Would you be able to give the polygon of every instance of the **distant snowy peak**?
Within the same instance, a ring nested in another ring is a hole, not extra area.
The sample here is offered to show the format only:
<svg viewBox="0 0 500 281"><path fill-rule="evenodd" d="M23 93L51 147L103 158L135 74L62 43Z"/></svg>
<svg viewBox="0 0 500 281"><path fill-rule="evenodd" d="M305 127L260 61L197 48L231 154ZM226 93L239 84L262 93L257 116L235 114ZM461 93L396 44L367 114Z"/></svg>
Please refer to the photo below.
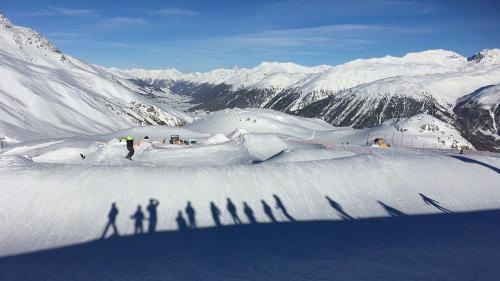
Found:
<svg viewBox="0 0 500 281"><path fill-rule="evenodd" d="M466 137L478 148L500 152L500 84L482 87L474 92L459 99L454 109L457 119L457 123Z"/></svg>
<svg viewBox="0 0 500 281"><path fill-rule="evenodd" d="M0 12L0 21L1 27L5 28L9 28L12 27L12 24L9 19L5 17L3 13Z"/></svg>
<svg viewBox="0 0 500 281"><path fill-rule="evenodd" d="M323 65L312 67L304 66L289 62L264 62L252 68L215 69L211 71L182 74L174 69L160 70L123 70L127 74L143 80L152 80L159 79L183 81L197 85L205 84L218 85L223 84L231 86L236 90L245 89L272 89L287 90L292 89L303 94L322 91L328 91L332 93L381 79L403 75L414 76L464 71L469 68L476 67L474 62L481 61L491 65L500 65L500 57L498 49L483 51L469 59L455 52L438 49L409 53L401 57L387 56L381 58L359 59L339 65L333 66Z"/></svg>
<svg viewBox="0 0 500 281"><path fill-rule="evenodd" d="M48 66L52 65L55 62L64 63L68 61L68 58L64 55L47 39L40 33L28 28L13 25L10 20L0 13L0 41L2 41L1 50L18 58L32 62L34 62Z"/></svg>
<svg viewBox="0 0 500 281"><path fill-rule="evenodd" d="M359 59L348 62L343 65L347 66L361 66L370 65L393 64L419 64L442 65L447 65L451 67L456 67L462 65L467 62L466 58L455 52L441 49L434 50L429 50L418 52L414 52L408 53L401 57L390 56L390 55L381 58Z"/></svg>
<svg viewBox="0 0 500 281"><path fill-rule="evenodd" d="M494 85L483 90L479 96L477 97L479 102L485 105L496 106L498 107L500 104L500 84L496 85Z"/></svg>
<svg viewBox="0 0 500 281"><path fill-rule="evenodd" d="M267 89L272 88L283 89L293 87L295 83L305 78L309 75L324 72L332 67L324 65L313 67L309 67L287 62L288 63L272 62L264 62L253 68L218 69L207 72L197 72L186 75L183 79L189 82L197 84L225 84L230 85L238 89L246 88L255 89Z"/></svg>
<svg viewBox="0 0 500 281"><path fill-rule="evenodd" d="M322 72L332 67L331 66L323 65L311 67L304 66L289 62L284 63L278 62L263 62L255 67L249 70L253 72L266 73L268 74L273 73L317 73Z"/></svg>
<svg viewBox="0 0 500 281"><path fill-rule="evenodd" d="M469 95L464 96L457 101L457 105L465 102L474 102L479 103L483 105L490 106L500 106L500 84L496 84L498 85L493 85L484 87L480 89Z"/></svg>
<svg viewBox="0 0 500 281"><path fill-rule="evenodd" d="M445 120L451 119L451 114L448 108L444 106L442 102L432 95L433 91L424 84L417 78L409 76L400 76L396 77L391 77L363 84L344 90L340 91L321 100L314 102L299 109L297 114L308 117L319 117L336 126L351 126L357 128L364 128L377 126L390 119L394 118L409 117L423 112L440 117Z"/></svg>
<svg viewBox="0 0 500 281"><path fill-rule="evenodd" d="M491 64L500 64L500 49L486 49L466 59L470 61L478 63Z"/></svg>
<svg viewBox="0 0 500 281"><path fill-rule="evenodd" d="M122 70L115 68L110 69L114 71L118 71L143 80L179 80L185 77L183 73L174 68L170 69L154 70L138 69L140 68L126 69Z"/></svg>
<svg viewBox="0 0 500 281"><path fill-rule="evenodd" d="M336 66L323 65L314 67L308 67L290 63L264 62L253 68L219 69L204 73L195 73L187 75L185 79L192 83L225 84L232 85L238 89L245 88L270 88L295 89L303 93L307 93L326 90L335 92L362 84L385 78L401 75L420 75L432 73L445 73L451 71L456 71L467 64L466 58L454 52L443 50L430 50L425 52L410 53L402 57L387 56L382 58L360 59Z"/></svg>
<svg viewBox="0 0 500 281"><path fill-rule="evenodd" d="M450 51L446 50L438 49L436 50L430 50L419 52L409 53L405 55L400 59L403 61L421 63L435 63L446 64L454 66L465 63L466 62L466 58L455 52Z"/></svg>

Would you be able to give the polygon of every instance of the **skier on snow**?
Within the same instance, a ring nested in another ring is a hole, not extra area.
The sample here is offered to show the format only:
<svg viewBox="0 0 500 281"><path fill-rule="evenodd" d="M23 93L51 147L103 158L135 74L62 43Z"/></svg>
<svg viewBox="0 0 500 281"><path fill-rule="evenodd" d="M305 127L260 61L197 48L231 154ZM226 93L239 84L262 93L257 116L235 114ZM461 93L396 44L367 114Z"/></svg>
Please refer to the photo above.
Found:
<svg viewBox="0 0 500 281"><path fill-rule="evenodd" d="M129 152L126 157L127 159L132 160L132 156L133 156L135 152L134 147L134 140L132 136L127 136L126 139L127 149Z"/></svg>

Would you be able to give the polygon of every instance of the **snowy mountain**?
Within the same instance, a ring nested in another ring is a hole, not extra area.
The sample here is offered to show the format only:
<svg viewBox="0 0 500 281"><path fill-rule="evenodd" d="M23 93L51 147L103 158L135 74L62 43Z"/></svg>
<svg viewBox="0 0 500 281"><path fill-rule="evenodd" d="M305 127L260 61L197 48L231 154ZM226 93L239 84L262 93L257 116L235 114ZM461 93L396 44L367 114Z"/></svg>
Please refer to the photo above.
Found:
<svg viewBox="0 0 500 281"><path fill-rule="evenodd" d="M459 99L454 111L457 116L457 122L459 127L465 136L473 141L475 145L478 149L488 149L500 152L500 85L486 86L476 91Z"/></svg>
<svg viewBox="0 0 500 281"><path fill-rule="evenodd" d="M181 125L191 121L191 117L147 96L148 93L143 91L133 83L125 80L120 80L101 68L90 65L59 51L55 46L39 33L27 28L15 26L4 16L0 14L0 78L0 135L6 138L7 142L13 142L43 138L69 136L79 134L90 134L110 132L117 129L146 124L158 124Z"/></svg>
<svg viewBox="0 0 500 281"><path fill-rule="evenodd" d="M416 53L410 53L402 57L387 56L382 58L361 59L336 66L305 67L290 63L264 63L254 68L219 69L204 73L181 74L165 72L163 79L171 92L189 97L194 105L191 110L207 110L212 111L236 107L270 108L302 116L321 118L336 126L351 126L355 128L366 128L380 125L389 119L410 117L423 112L455 126L457 117L454 110L457 100L485 86L500 83L500 48L483 51L471 57L467 58L456 53L444 50L432 50ZM156 72L141 70L140 75L158 83Z"/></svg>
<svg viewBox="0 0 500 281"><path fill-rule="evenodd" d="M453 52L442 50L431 50L418 53L410 53L402 57L394 57L390 56L372 59L361 59L337 66L330 66L306 67L290 63L271 63L265 62L253 68L219 69L204 73L194 73L182 75L178 73L165 73L164 80L177 81L178 85L174 89L180 92L191 94L200 105L197 107L211 110L218 110L230 107L266 107L291 112L301 109L314 102L333 95L341 91L386 78L405 76L417 78L421 76L432 75L458 76L472 79L489 72L483 83L498 81L497 75L500 57L500 50L486 50L469 59ZM154 80L158 78L158 72L142 70L135 77L142 79ZM442 98L448 102L454 103L454 99L448 99L447 93L438 93L436 98ZM462 95L467 94L468 87L462 91Z"/></svg>
<svg viewBox="0 0 500 281"><path fill-rule="evenodd" d="M471 94L484 86L500 84L500 49L486 50L468 58L446 50L433 50L410 54L400 57L387 56L382 58L360 59L340 65L308 67L290 63L265 62L253 68L219 69L203 73L183 74L175 69L157 70L105 68L97 65L90 65L61 52L40 34L30 29L15 26L2 15L0 29L1 58L0 65L0 93L2 100L2 121L0 125L0 134L10 142L41 138L69 136L79 133L94 134L145 124L182 125L193 121L189 115L178 110L205 110L214 111L229 108L269 108L306 117L322 118L334 126L350 126L354 128L376 127L391 119L411 117L418 114L428 114L455 126L460 118L460 131L474 144L489 150L494 141L481 141L471 136L477 135L479 125L467 126L464 122L471 113L461 110L462 98L476 96ZM496 139L494 122L490 122L487 139ZM494 94L490 99L498 99ZM470 112L472 100L468 106Z"/></svg>
<svg viewBox="0 0 500 281"><path fill-rule="evenodd" d="M457 71L438 74L430 74L411 76L399 76L382 79L367 83L338 92L324 99L303 108L297 112L305 116L320 117L335 125L361 127L370 127L380 124L389 119L394 118L410 117L418 113L428 113L450 123L453 123L453 108L457 99L474 91L483 86L500 79L500 64L491 66L480 63L474 63Z"/></svg>

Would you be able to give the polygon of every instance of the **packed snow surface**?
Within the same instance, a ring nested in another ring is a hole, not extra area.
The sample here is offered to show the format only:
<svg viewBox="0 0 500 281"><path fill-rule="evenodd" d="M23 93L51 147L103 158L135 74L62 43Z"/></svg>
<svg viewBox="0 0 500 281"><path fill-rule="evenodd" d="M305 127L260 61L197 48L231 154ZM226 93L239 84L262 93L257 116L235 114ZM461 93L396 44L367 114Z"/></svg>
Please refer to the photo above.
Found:
<svg viewBox="0 0 500 281"><path fill-rule="evenodd" d="M355 140L365 141L367 136L360 130L333 127L319 120L299 118L271 110L250 109L244 110L235 109L213 113L187 127L149 126L134 128L109 134L31 141L7 147L0 156L0 223L5 226L0 229L0 256L52 248L99 238L106 223L110 204L115 201L120 211L117 221L120 234L132 234L133 224L129 217L140 203L144 207L151 197L160 200L158 230L177 229L176 214L185 208L188 201L194 206L199 227L213 226L208 204L213 201L222 212L221 219L222 224L231 224L233 220L225 208L227 197L234 202L243 223L247 223L242 207L243 201L253 208L256 220L263 223L270 221L262 210L262 200L271 205L275 204L275 195L279 196L294 219L302 221L342 218L342 214L335 211L324 196L328 196L344 207L343 211L355 218L389 216L387 205L406 214L436 213L440 210L423 202L419 192L433 199L454 212L500 208L500 192L498 188L500 160L497 156L457 156L448 152L414 151L396 148L383 149L352 144ZM436 131L429 116L421 116L413 120L401 120L379 127L380 131L406 128L405 134L424 138ZM126 149L120 138L129 135L135 137L135 154L132 161L125 159ZM170 135L179 135L182 139L198 139L197 145L172 145L168 143ZM284 221L288 218L276 210L277 221ZM341 143L347 137L351 140L351 144ZM416 123L421 128L409 126Z"/></svg>

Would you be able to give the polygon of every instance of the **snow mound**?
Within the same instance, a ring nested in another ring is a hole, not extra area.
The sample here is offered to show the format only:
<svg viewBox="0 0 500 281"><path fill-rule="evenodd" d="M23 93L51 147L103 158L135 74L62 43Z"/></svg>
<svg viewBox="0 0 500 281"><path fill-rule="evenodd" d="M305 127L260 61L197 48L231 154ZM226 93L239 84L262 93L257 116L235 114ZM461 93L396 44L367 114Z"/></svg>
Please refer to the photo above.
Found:
<svg viewBox="0 0 500 281"><path fill-rule="evenodd" d="M419 114L409 118L398 118L389 120L381 125L375 127L363 129L339 128L329 131L318 131L313 140L329 144L371 145L375 138L384 138L386 143L390 144L392 147L403 148L436 149L443 149L447 150L454 149L459 149L463 147L474 148L460 133L455 127L440 120L432 116L424 114Z"/></svg>
<svg viewBox="0 0 500 281"><path fill-rule="evenodd" d="M195 122L186 126L187 128L198 131L210 134L223 133L227 135L234 135L235 129L242 129L250 133L273 133L306 138L312 136L316 130L330 130L334 128L327 123L319 119L311 119L298 117L277 111L266 109L240 109L236 108L213 112L199 119Z"/></svg>
<svg viewBox="0 0 500 281"><path fill-rule="evenodd" d="M230 141L230 140L226 135L222 134L216 134L206 140L205 143L210 145L213 144L221 144Z"/></svg>
<svg viewBox="0 0 500 281"><path fill-rule="evenodd" d="M414 136L418 139L423 140L427 139L430 147L438 145L440 146L460 148L460 147L465 146L472 148L474 147L464 138L460 134L453 126L427 114L419 114L412 117L388 121L384 126L393 126L397 131Z"/></svg>
<svg viewBox="0 0 500 281"><path fill-rule="evenodd" d="M261 161L265 161L279 154L287 149L286 143L282 141L279 137L273 134L248 134L244 136L244 144L247 149L252 156Z"/></svg>
<svg viewBox="0 0 500 281"><path fill-rule="evenodd" d="M273 158L268 160L267 163L277 162L281 163L290 162L302 162L322 160L333 159L338 158L355 156L357 154L353 152L345 150L327 150L322 148L320 149L316 149L312 150L306 149L290 150L286 150L278 157Z"/></svg>
<svg viewBox="0 0 500 281"><path fill-rule="evenodd" d="M240 139L243 138L244 135L248 134L248 131L244 129L238 128L236 128L233 132L229 134L230 138L234 140Z"/></svg>
<svg viewBox="0 0 500 281"><path fill-rule="evenodd" d="M221 221L223 225L232 224L231 216L225 209L227 198L231 198L237 208L243 223L248 223L242 210L243 202L247 202L253 209L256 220L261 223L271 222L263 211L261 200L265 200L270 206L275 204L274 194L280 197L290 214L298 221L342 219L342 215L334 210L324 196L328 196L343 206L343 211L354 218L382 217L391 215L384 206L389 206L405 214L440 213L439 209L424 203L419 193L438 201L440 205L454 212L493 209L500 208L500 192L498 188L500 162L498 158L483 156L454 157L427 153L386 153L375 149L371 155L361 155L326 160L279 163L268 161L261 165L254 165L169 167L138 165L121 165L95 166L34 163L25 159L12 156L2 156L0 162L0 215L0 223L5 226L0 229L0 256L51 248L96 239L101 236L111 202L116 202L120 212L117 219L117 225L121 235L133 234L133 223L129 217L134 211L138 204L147 204L150 198L157 198L161 203L158 209L158 231L176 229L175 218L179 210L184 210L187 201L191 202L197 212L196 217L199 227L214 226L209 207L212 201L222 210ZM281 222L288 220L280 211L273 210L277 220ZM179 159L186 156L186 150L178 155ZM264 137L257 137L257 142L263 141Z"/></svg>
<svg viewBox="0 0 500 281"><path fill-rule="evenodd" d="M366 146L352 145L383 136L390 143L399 143L398 136L404 136L404 146L416 145L423 140L428 147L433 135L447 130L442 124L427 116L398 120L370 129L334 128L319 120L299 118L270 110L244 110L237 109L213 113L187 127L147 126L127 129L109 134L32 141L9 146L0 156L0 225L8 226L0 228L0 256L56 247L96 239L102 234L111 202L116 202L120 212L116 223L122 235L131 234L134 226L129 218L138 204L146 204L151 197L161 201L158 211L158 230L176 230L176 217L179 210L184 210L188 200L197 209L196 218L199 227L214 226L209 208L211 201L222 210L221 221L223 225L232 224L231 216L224 210L228 197L234 202L244 223L248 223L243 214L243 201L255 209L255 219L262 224L272 221L262 210L262 199L270 205L276 203L274 195L279 196L291 215L298 221L342 219L343 215L335 211L325 196L330 197L344 207L342 211L355 218L390 216L392 208L406 214L436 213L441 211L422 202L421 193L440 202L444 207L456 212L500 208L500 193L497 187L500 163L497 156L461 156L447 152L405 150L393 147L389 149L373 149ZM242 140L233 140L218 144L206 145L206 140L221 132L230 133L242 125L241 116L257 120L248 123ZM135 138L135 154L132 161L125 159L126 145L118 140L128 134ZM199 145L172 145L168 143L170 135L199 139ZM281 222L287 220L287 216L276 210L275 219ZM350 144L340 144L348 139Z"/></svg>

